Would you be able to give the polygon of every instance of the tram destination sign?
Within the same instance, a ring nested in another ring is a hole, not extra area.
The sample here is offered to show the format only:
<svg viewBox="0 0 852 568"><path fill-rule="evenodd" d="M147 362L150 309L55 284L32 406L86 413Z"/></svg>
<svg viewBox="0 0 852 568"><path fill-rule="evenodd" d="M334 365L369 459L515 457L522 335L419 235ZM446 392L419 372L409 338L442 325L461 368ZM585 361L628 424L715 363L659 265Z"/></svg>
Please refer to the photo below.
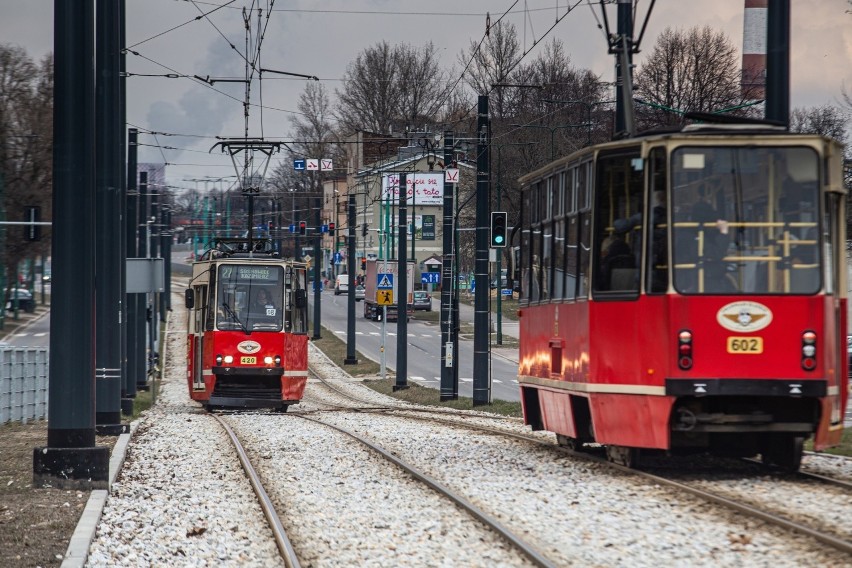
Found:
<svg viewBox="0 0 852 568"><path fill-rule="evenodd" d="M252 280L257 281L278 282L280 271L278 267L270 266L237 266L237 276L239 280Z"/></svg>

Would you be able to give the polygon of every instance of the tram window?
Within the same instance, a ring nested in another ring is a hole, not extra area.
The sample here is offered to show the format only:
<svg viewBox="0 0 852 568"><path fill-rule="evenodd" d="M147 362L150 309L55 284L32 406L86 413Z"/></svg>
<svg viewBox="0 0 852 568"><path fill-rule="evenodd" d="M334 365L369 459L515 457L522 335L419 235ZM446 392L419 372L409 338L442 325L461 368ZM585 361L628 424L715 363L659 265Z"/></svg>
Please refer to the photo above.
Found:
<svg viewBox="0 0 852 568"><path fill-rule="evenodd" d="M590 210L580 211L579 222L580 236L578 250L578 269L577 298L588 298L589 283L591 242L591 214Z"/></svg>
<svg viewBox="0 0 852 568"><path fill-rule="evenodd" d="M675 289L682 293L693 294L814 294L820 289L819 226L819 162L816 152L807 147L731 147L677 148L672 155L672 187L671 200Z"/></svg>
<svg viewBox="0 0 852 568"><path fill-rule="evenodd" d="M565 244L565 221L564 217L554 222L554 230L553 241L554 245L552 274L551 278L552 284L552 295L553 299L561 299L565 297L564 288L564 282L565 278L564 265L565 260L564 256Z"/></svg>
<svg viewBox="0 0 852 568"><path fill-rule="evenodd" d="M570 216L567 221L566 226L565 267L565 287L564 298L572 300L576 298L577 279L578 271L578 240L579 236L578 215L575 213Z"/></svg>
<svg viewBox="0 0 852 568"><path fill-rule="evenodd" d="M595 186L596 196L596 216L594 278L594 288L596 292L637 292L639 287L639 254L641 247L643 218L642 205L644 191L642 161L637 159L637 153L611 155L599 157Z"/></svg>
<svg viewBox="0 0 852 568"><path fill-rule="evenodd" d="M531 259L532 251L530 217L530 201L531 191L526 190L522 192L521 215L521 247L520 245L521 280L520 284L521 288L520 296L522 301L527 302L530 300L531 283Z"/></svg>
<svg viewBox="0 0 852 568"><path fill-rule="evenodd" d="M648 260L647 275L647 292L652 293L665 293L668 286L668 240L667 219L668 201L666 185L667 176L666 157L664 148L653 148L649 155L649 165L648 178L651 203L648 221L650 225L647 256Z"/></svg>

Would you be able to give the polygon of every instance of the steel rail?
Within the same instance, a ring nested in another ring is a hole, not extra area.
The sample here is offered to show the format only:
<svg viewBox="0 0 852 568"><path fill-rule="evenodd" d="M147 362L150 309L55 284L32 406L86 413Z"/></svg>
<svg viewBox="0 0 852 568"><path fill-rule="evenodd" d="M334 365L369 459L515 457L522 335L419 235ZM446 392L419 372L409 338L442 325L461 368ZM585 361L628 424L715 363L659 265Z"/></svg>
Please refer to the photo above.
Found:
<svg viewBox="0 0 852 568"><path fill-rule="evenodd" d="M278 550L287 568L301 568L299 560L287 536L281 520L274 507L246 453L241 443L229 425L218 416L212 415L220 424L228 434L234 445L243 468L247 475L273 534Z"/></svg>
<svg viewBox="0 0 852 568"><path fill-rule="evenodd" d="M338 426L304 415L296 415L300 418L331 428L354 439L372 450L436 492L452 501L499 535L523 554L537 566L550 568L556 566L533 547L525 542L498 521L477 507L472 503L431 477L391 454L375 444L357 434Z"/></svg>

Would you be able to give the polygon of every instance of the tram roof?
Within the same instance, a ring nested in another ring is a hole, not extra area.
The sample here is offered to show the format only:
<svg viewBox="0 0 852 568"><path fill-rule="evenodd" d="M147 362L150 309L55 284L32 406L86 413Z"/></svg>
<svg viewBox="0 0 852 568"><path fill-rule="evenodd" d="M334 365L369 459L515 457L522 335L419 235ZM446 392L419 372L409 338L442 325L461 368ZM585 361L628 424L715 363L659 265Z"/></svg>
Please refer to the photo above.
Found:
<svg viewBox="0 0 852 568"><path fill-rule="evenodd" d="M559 170L568 164L582 160L599 152L614 149L639 145L645 143L666 140L696 140L709 141L727 136L731 141L752 142L755 137L784 137L789 140L812 140L819 139L829 142L839 143L819 134L809 133L792 133L782 127L766 123L691 124L679 129L646 131L634 137L605 142L584 148L556 160L520 177L519 182L522 186L534 179L540 178L551 172Z"/></svg>

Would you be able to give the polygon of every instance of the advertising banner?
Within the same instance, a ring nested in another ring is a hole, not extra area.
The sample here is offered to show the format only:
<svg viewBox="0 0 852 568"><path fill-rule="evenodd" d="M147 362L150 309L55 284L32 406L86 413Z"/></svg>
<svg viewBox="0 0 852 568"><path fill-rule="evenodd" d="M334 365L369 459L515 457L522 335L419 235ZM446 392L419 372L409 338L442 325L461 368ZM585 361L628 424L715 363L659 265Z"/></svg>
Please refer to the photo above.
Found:
<svg viewBox="0 0 852 568"><path fill-rule="evenodd" d="M443 205L444 179L442 172L418 172L407 174L407 195L408 205ZM382 201L391 199L398 203L399 195L399 174L390 174L382 177Z"/></svg>

